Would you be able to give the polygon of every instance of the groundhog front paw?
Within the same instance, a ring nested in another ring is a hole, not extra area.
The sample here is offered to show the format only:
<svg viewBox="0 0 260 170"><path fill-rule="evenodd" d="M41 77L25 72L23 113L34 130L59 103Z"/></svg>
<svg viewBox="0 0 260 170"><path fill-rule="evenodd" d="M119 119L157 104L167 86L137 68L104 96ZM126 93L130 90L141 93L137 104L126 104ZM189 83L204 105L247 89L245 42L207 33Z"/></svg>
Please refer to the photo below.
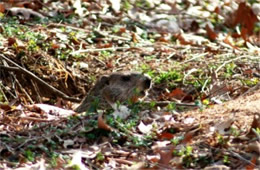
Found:
<svg viewBox="0 0 260 170"><path fill-rule="evenodd" d="M121 105L120 106L113 110L115 110L113 113L114 118L117 118L118 117L122 119L125 119L130 115L131 111L127 106Z"/></svg>

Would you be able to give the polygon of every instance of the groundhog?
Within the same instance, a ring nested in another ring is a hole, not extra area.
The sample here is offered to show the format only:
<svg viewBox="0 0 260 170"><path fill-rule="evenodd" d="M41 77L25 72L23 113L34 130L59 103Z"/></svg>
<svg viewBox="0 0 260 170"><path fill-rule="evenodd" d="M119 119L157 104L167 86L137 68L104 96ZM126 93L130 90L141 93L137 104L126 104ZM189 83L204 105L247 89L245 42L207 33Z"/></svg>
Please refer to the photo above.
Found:
<svg viewBox="0 0 260 170"><path fill-rule="evenodd" d="M141 73L135 72L120 72L118 73L113 73L109 75L102 76L96 83L85 98L84 98L80 104L75 110L77 113L88 111L95 111L98 109L103 109L111 107L115 110L115 115L119 116L119 117L123 118L127 117L129 113L124 113L127 115L121 115L120 117L120 112L130 112L125 106L118 108L118 105L124 105L130 103L128 102L134 103L141 99L143 99L146 95L151 86L151 78L148 76Z"/></svg>

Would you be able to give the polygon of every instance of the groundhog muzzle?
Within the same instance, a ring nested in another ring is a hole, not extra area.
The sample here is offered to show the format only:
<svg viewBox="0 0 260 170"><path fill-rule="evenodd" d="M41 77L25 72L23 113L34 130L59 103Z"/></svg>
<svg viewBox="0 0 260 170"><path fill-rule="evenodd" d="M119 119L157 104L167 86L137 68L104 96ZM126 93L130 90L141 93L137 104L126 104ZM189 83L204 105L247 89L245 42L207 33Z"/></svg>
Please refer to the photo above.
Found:
<svg viewBox="0 0 260 170"><path fill-rule="evenodd" d="M139 73L133 72L128 73L113 73L109 75L102 76L96 83L93 88L89 91L88 95L84 98L80 104L75 110L77 113L88 111L95 111L98 109L103 109L111 107L111 105L118 102L122 104L129 102L136 102L140 99L144 98L151 86L151 78L146 75Z"/></svg>

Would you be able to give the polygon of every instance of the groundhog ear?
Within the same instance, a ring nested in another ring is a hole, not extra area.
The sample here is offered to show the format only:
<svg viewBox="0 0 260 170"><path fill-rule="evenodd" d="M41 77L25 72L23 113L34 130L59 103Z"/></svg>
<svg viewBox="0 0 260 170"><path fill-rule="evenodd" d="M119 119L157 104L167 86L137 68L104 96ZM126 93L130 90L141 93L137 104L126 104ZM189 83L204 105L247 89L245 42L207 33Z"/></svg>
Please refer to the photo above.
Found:
<svg viewBox="0 0 260 170"><path fill-rule="evenodd" d="M100 81L104 84L110 85L109 84L109 76L105 75L106 76L102 76L100 79Z"/></svg>

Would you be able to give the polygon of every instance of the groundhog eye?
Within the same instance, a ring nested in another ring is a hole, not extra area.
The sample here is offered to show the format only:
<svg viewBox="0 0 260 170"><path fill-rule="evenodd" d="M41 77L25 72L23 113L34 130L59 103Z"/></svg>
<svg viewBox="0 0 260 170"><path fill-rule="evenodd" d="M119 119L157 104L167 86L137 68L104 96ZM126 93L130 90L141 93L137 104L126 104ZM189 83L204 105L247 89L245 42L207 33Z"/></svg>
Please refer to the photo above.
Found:
<svg viewBox="0 0 260 170"><path fill-rule="evenodd" d="M129 76L122 76L122 81L125 81L126 82L131 80L131 77Z"/></svg>

